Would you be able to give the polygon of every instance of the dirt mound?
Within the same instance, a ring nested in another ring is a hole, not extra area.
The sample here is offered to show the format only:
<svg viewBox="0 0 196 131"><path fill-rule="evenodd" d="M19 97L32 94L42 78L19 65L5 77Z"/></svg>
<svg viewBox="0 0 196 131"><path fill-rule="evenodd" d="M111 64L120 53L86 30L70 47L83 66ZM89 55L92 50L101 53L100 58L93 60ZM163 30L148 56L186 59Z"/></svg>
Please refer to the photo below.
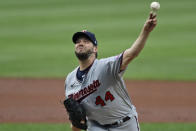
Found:
<svg viewBox="0 0 196 131"><path fill-rule="evenodd" d="M68 118L66 114L65 110L61 102L64 98L64 79L12 79L0 78L0 122L50 122L59 123L68 122ZM126 83L128 91L132 99L132 101L136 107L139 115L139 120L142 122L196 122L196 106L195 102L196 98L195 91L196 93L196 82L183 82L177 81L173 82L163 81L128 81L127 79Z"/></svg>

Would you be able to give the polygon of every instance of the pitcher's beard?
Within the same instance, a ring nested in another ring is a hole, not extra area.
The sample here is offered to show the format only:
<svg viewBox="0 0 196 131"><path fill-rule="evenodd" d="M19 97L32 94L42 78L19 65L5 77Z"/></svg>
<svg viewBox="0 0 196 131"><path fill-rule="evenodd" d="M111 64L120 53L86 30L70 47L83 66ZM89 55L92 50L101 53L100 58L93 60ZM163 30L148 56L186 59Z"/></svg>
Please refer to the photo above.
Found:
<svg viewBox="0 0 196 131"><path fill-rule="evenodd" d="M83 61L88 59L93 52L90 50L84 53L77 53L75 50L75 54L79 60Z"/></svg>

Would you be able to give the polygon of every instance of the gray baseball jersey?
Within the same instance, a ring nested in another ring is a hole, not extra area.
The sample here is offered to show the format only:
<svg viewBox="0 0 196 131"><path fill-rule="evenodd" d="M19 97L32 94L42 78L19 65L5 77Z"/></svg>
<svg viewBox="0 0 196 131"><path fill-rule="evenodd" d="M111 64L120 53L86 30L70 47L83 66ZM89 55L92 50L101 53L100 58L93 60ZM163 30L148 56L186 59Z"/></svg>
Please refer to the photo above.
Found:
<svg viewBox="0 0 196 131"><path fill-rule="evenodd" d="M78 67L70 73L68 75L65 81L65 94L66 98L71 97L78 101L83 105L86 110L87 114L87 119L96 121L101 124L109 124L117 121L125 117L126 116L137 116L137 113L134 106L132 104L129 96L127 92L125 84L122 78L124 71L120 71L121 62L122 62L123 53L119 55L107 58L101 59L100 60L96 59L95 60L88 72L84 77L83 81L81 82L77 80L76 74L79 67Z"/></svg>

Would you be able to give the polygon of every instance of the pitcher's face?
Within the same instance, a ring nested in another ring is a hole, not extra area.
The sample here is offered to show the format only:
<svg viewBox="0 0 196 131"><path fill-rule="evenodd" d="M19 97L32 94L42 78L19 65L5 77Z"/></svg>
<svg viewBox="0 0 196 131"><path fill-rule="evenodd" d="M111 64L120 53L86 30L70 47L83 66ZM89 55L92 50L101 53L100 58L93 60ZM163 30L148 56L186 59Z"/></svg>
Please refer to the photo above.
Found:
<svg viewBox="0 0 196 131"><path fill-rule="evenodd" d="M80 39L79 37L75 44L75 53L79 60L85 60L89 58L89 56L93 55L92 54L97 52L97 47L93 45L93 43L88 39L84 37L81 37Z"/></svg>

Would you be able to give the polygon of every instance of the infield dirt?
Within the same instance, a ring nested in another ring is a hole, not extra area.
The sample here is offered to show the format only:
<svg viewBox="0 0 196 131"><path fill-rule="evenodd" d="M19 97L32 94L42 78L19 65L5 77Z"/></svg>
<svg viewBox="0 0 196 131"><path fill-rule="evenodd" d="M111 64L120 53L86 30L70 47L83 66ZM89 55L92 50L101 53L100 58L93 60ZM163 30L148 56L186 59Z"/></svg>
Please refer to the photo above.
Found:
<svg viewBox="0 0 196 131"><path fill-rule="evenodd" d="M0 123L15 122L27 122L36 123L41 122L48 123L59 123L68 122L68 118L62 102L64 98L64 79L30 79L0 78ZM167 81L138 81L126 80L127 89L134 105L136 106L139 116L139 121L142 122L196 122L196 106L195 102L196 98L196 82Z"/></svg>

